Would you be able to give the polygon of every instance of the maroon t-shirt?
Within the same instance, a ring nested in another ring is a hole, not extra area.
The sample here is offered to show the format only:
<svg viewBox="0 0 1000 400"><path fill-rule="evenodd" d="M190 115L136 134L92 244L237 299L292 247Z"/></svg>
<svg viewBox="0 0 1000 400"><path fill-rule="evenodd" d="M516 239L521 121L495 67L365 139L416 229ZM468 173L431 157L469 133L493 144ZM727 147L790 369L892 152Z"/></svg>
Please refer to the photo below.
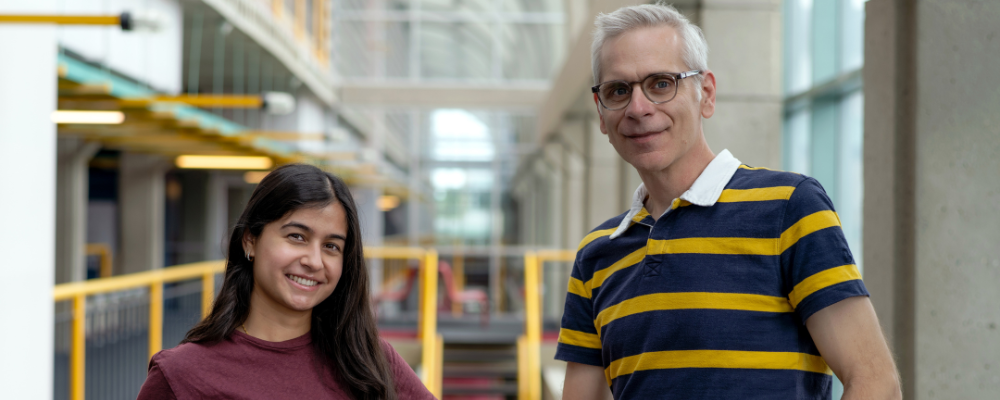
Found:
<svg viewBox="0 0 1000 400"><path fill-rule="evenodd" d="M331 368L324 365L312 347L310 334L282 342L268 342L237 331L224 340L210 344L188 343L158 353L150 360L147 378L138 395L138 400L167 399L350 399L348 392ZM388 343L382 340L383 351L391 363L398 399L434 399L413 371Z"/></svg>

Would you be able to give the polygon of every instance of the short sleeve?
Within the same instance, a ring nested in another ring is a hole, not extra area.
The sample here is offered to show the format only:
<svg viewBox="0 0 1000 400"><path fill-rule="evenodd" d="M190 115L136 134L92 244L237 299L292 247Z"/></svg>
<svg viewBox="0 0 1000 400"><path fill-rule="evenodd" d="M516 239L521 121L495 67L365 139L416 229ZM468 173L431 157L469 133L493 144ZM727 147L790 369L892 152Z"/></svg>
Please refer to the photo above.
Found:
<svg viewBox="0 0 1000 400"><path fill-rule="evenodd" d="M137 397L137 400L177 400L168 382L156 362L155 356L149 363L147 378L143 384Z"/></svg>
<svg viewBox="0 0 1000 400"><path fill-rule="evenodd" d="M559 360L597 366L603 366L600 339L594 323L594 309L590 291L585 288L585 276L581 270L581 259L583 252L579 252L570 277L555 358Z"/></svg>
<svg viewBox="0 0 1000 400"><path fill-rule="evenodd" d="M397 398L402 399L435 400L435 398L427 389L416 374L406 362L385 339L381 340L383 351L390 364L393 374L394 383L396 388Z"/></svg>
<svg viewBox="0 0 1000 400"><path fill-rule="evenodd" d="M840 221L831 201L817 180L808 178L796 186L788 202L782 222L782 233L779 241L781 266L785 292L802 324L815 313L846 298L868 295L841 227Z"/></svg>

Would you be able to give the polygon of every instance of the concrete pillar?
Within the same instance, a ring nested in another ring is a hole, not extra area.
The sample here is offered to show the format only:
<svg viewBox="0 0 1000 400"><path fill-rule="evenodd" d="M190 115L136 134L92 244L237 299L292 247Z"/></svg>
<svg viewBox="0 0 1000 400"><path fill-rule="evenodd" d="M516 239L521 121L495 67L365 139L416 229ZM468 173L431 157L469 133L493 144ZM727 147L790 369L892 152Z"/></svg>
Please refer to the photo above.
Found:
<svg viewBox="0 0 1000 400"><path fill-rule="evenodd" d="M709 66L716 76L717 91L716 114L705 122L705 134L710 147L717 153L727 148L741 161L750 165L781 169L782 130L781 69L782 39L781 0L732 1L728 0L704 0L698 13L700 24L710 49Z"/></svg>
<svg viewBox="0 0 1000 400"><path fill-rule="evenodd" d="M88 187L88 163L100 148L100 144L95 142L86 142L78 138L60 138L58 141L57 200L56 219L57 223L56 238L56 284L84 280L86 276L85 248L86 242Z"/></svg>
<svg viewBox="0 0 1000 400"><path fill-rule="evenodd" d="M600 130L599 121L595 115L586 125L586 182L586 225L588 231L614 216L625 212L629 206L628 202L635 187L628 187L622 180L623 168L635 169L623 161L606 137Z"/></svg>
<svg viewBox="0 0 1000 400"><path fill-rule="evenodd" d="M1000 278L1000 251L996 245L1000 232L1000 119L995 114L1000 107L1000 75L995 74L1000 63L1000 2L870 0L866 6L865 71L865 143L864 263L868 288L898 362L906 399L994 398L1000 389L1000 292L995 288Z"/></svg>
<svg viewBox="0 0 1000 400"><path fill-rule="evenodd" d="M382 246L384 237L384 216L377 204L379 198L382 194L382 189L373 187L362 186L350 188L357 207L364 247ZM376 294L381 288L381 283L383 275L382 267L383 263L379 260L368 260L371 280L371 288Z"/></svg>
<svg viewBox="0 0 1000 400"><path fill-rule="evenodd" d="M50 25L0 25L0 50L4 61L0 63L0 172L0 187L4 194L0 196L0 245L0 276L0 319L4 326L0 334L0 399L51 399L53 395L53 325L54 311L52 294L55 266L56 154L56 126L50 122L50 115L56 108L56 57L57 53L56 28ZM39 0L28 2L4 2L0 7L0 13L56 13L55 0Z"/></svg>
<svg viewBox="0 0 1000 400"><path fill-rule="evenodd" d="M171 164L162 156L123 152L120 159L119 180L119 202L121 213L121 246L116 271L125 274L162 268L164 259L165 176L166 171Z"/></svg>
<svg viewBox="0 0 1000 400"><path fill-rule="evenodd" d="M229 212L228 185L227 180L220 171L209 171L206 184L205 206L205 234L203 243L204 249L203 257L207 260L221 259L226 257L227 247L232 226L229 226Z"/></svg>

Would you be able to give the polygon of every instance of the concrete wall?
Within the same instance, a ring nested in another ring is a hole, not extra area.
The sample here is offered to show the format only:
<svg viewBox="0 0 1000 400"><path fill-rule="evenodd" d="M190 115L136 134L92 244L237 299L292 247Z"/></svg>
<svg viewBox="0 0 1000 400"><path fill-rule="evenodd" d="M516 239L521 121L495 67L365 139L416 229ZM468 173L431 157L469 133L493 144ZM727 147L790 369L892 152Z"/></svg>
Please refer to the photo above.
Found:
<svg viewBox="0 0 1000 400"><path fill-rule="evenodd" d="M709 46L709 68L716 74L717 92L716 114L705 122L705 135L710 146L716 153L728 148L736 158L749 165L781 169L782 139L781 110L782 38L781 0L706 0L702 4L697 23L701 26Z"/></svg>
<svg viewBox="0 0 1000 400"><path fill-rule="evenodd" d="M1000 390L1000 290L996 289L1000 278L1000 174L1000 118L995 117L1000 105L1000 26L1000 3L930 0L916 3L886 0L873 0L867 3L865 93L865 275L876 307L898 359L906 399L993 399Z"/></svg>

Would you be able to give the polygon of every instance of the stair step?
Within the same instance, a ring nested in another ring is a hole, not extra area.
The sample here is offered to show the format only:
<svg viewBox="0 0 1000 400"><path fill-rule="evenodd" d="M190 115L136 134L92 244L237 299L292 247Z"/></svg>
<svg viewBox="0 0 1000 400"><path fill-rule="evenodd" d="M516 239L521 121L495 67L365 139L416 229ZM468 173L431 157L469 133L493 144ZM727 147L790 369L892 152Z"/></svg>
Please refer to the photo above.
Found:
<svg viewBox="0 0 1000 400"><path fill-rule="evenodd" d="M493 394L516 395L518 390L517 382L502 382L498 381L492 382L483 381L477 382L465 382L461 383L455 382L449 382L445 380L442 390L445 396L450 395Z"/></svg>
<svg viewBox="0 0 1000 400"><path fill-rule="evenodd" d="M502 365L483 365L479 366L467 365L448 365L443 368L443 375L445 378L454 377L476 377L506 379L516 379L517 375L517 369L516 364L504 364Z"/></svg>

